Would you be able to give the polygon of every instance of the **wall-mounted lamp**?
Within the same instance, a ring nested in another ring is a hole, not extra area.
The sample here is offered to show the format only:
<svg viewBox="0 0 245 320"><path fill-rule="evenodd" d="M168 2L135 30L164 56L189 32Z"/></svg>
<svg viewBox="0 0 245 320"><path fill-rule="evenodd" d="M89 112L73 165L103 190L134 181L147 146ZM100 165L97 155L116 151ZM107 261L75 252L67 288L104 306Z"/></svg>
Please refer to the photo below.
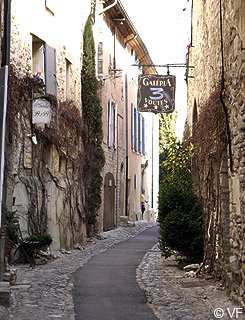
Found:
<svg viewBox="0 0 245 320"><path fill-rule="evenodd" d="M36 144L37 144L37 139L35 134L26 134L28 135L26 136L31 138L33 143Z"/></svg>

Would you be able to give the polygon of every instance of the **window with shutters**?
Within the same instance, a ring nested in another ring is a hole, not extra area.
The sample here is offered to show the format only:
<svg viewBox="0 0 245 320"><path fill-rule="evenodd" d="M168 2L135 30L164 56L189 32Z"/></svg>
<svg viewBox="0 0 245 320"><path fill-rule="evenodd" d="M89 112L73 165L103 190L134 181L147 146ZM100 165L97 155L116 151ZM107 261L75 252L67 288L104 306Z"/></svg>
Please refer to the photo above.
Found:
<svg viewBox="0 0 245 320"><path fill-rule="evenodd" d="M138 112L137 108L134 108L134 149L137 153L138 149Z"/></svg>
<svg viewBox="0 0 245 320"><path fill-rule="evenodd" d="M136 107L131 102L131 147L134 151L139 152L139 153L144 155L146 154L145 147L145 123L145 119L142 114L138 111Z"/></svg>
<svg viewBox="0 0 245 320"><path fill-rule="evenodd" d="M32 68L33 74L36 74L37 72L41 72L41 76L43 79L44 81L44 44L45 44L42 40L35 36L33 36L32 39Z"/></svg>
<svg viewBox="0 0 245 320"><path fill-rule="evenodd" d="M142 144L142 133L141 135L142 129L142 123L141 125L142 118L141 114L140 114L135 106L131 102L131 147L134 151L139 152L141 152L142 147L141 142Z"/></svg>
<svg viewBox="0 0 245 320"><path fill-rule="evenodd" d="M116 149L117 145L117 104L116 104L110 99L108 103L108 146L112 148Z"/></svg>
<svg viewBox="0 0 245 320"><path fill-rule="evenodd" d="M98 74L101 75L103 74L103 44L104 43L100 42L98 44Z"/></svg>
<svg viewBox="0 0 245 320"><path fill-rule="evenodd" d="M109 72L110 72L113 67L112 64L112 56L113 55L109 54L109 65L108 66L109 70L108 68Z"/></svg>
<svg viewBox="0 0 245 320"><path fill-rule="evenodd" d="M43 79L46 85L46 90L45 88L46 93L49 93L54 95L57 96L57 90L56 67L56 50L43 41L37 37L33 35L32 44L32 65L33 75L37 72L41 72L41 77L43 77Z"/></svg>

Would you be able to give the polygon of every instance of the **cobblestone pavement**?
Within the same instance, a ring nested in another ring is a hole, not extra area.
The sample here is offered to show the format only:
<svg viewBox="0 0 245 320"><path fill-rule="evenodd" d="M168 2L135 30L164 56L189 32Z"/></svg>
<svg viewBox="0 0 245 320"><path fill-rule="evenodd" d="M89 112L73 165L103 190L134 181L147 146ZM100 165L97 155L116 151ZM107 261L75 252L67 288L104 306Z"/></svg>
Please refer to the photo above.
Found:
<svg viewBox="0 0 245 320"><path fill-rule="evenodd" d="M146 291L148 306L152 308L156 317L162 320L194 320L233 319L245 320L245 310L235 304L230 300L220 282L215 281L207 277L193 278L185 277L185 272L179 268L174 258L170 258L166 259L162 257L157 245L155 245L150 252L147 252L138 268L137 267L136 276L139 286Z"/></svg>
<svg viewBox="0 0 245 320"><path fill-rule="evenodd" d="M100 234L106 239L93 239L84 246L84 250L74 250L69 254L59 254L60 257L47 263L47 264L30 269L28 265L18 265L14 267L17 269L17 282L15 286L11 286L11 300L10 307L0 307L0 320L48 320L52 319L71 320L75 320L73 302L72 298L73 282L72 274L80 267L84 265L92 256L103 252L115 244L137 235L155 224L144 221L139 221L134 228L120 228ZM162 320L174 319L193 320L203 320L216 319L212 315L215 308L219 307L223 309L224 317L220 317L222 314L222 310L218 310L221 314L217 313L219 319L231 319L232 317L226 317L228 308L234 318L241 319L240 314L232 313L234 309L239 313L238 307L231 303L227 297L224 291L220 290L217 284L210 281L204 281L197 287L193 287L190 283L195 284L198 279L187 279L183 278L183 271L177 268L175 262L169 259L165 260L161 255L156 245L151 251L146 254L136 272L137 281L142 289L146 291L146 295L149 307L151 307L158 318Z"/></svg>
<svg viewBox="0 0 245 320"><path fill-rule="evenodd" d="M139 221L135 223L135 227L121 227L101 234L105 239L100 240L96 238L91 239L84 247L84 250L74 250L69 254L55 253L60 257L47 263L48 264L37 266L32 269L27 265L17 265L13 267L17 269L17 280L16 285L11 286L11 298L10 307L0 307L0 320L50 320L54 319L69 320L75 320L72 295L73 283L72 274L80 267L84 265L91 257L104 251L115 244L128 239L137 235L148 228L156 224L143 221Z"/></svg>

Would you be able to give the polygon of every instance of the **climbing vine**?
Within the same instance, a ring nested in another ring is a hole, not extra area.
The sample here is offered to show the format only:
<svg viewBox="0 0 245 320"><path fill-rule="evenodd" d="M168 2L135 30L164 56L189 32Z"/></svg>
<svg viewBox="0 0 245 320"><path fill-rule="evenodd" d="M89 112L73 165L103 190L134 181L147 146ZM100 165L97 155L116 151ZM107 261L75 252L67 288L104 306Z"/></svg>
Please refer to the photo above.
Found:
<svg viewBox="0 0 245 320"><path fill-rule="evenodd" d="M32 124L32 103L34 94L43 96L43 89L40 87L35 78L29 77L19 78L16 74L15 70L11 68L8 87L8 101L7 116L8 130L7 141L9 154L6 160L6 172L8 181L14 183L16 174L19 180L25 185L29 200L28 211L28 222L29 234L34 235L47 232L47 222L48 224L47 207L49 202L57 200L51 199L47 187L47 181L53 182L58 190L62 193L63 205L60 212L56 213L56 221L63 232L68 227L73 234L73 240L76 241L75 237L75 233L81 233L81 226L85 217L85 212L83 200L84 190L83 182L84 162L84 149L83 138L87 136L87 128L84 124L79 108L71 101L58 102L55 96L46 94L45 98L50 101L52 112L52 119L49 125L41 126ZM57 162L55 171L53 165L49 169L49 164L53 151L56 155L55 159ZM37 140L37 144L33 144L29 136L31 134L36 136ZM61 244L65 245L65 239Z"/></svg>
<svg viewBox="0 0 245 320"><path fill-rule="evenodd" d="M225 169L227 174L227 168L222 168L222 163L227 163L227 148L228 144L227 125L226 117L223 106L220 99L221 86L220 85L221 81L219 81L215 87L213 93L211 94L206 102L199 106L200 113L199 111L198 117L193 125L192 141L197 149L192 165L193 173L197 180L199 187L199 193L202 199L202 204L204 212L204 233L205 237L204 242L204 266L208 266L208 270L213 271L215 266L215 262L217 255L218 242L222 241L220 236L222 233L222 213L220 200L221 198L220 194L221 190L220 181L220 173Z"/></svg>
<svg viewBox="0 0 245 320"><path fill-rule="evenodd" d="M86 152L86 162L84 174L86 185L86 217L89 224L95 224L97 214L101 204L101 189L103 181L101 174L105 161L104 153L102 147L103 134L102 119L102 109L100 100L97 94L98 84L96 76L95 61L95 46L93 37L91 16L89 16L85 26L84 33L82 79L82 93L83 109L82 107L83 118L88 128L87 134L84 141Z"/></svg>

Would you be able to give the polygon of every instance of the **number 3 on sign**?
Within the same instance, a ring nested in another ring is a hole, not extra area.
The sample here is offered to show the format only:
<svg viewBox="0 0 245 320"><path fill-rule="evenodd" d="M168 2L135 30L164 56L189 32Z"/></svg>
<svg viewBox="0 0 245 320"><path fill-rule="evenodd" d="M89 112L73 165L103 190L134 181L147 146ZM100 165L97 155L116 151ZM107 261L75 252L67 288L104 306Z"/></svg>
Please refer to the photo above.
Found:
<svg viewBox="0 0 245 320"><path fill-rule="evenodd" d="M153 95L160 95L155 97L150 96L150 99L155 100L159 100L163 98L164 97L163 93L160 92L163 92L163 88L150 88L150 89L153 93Z"/></svg>

